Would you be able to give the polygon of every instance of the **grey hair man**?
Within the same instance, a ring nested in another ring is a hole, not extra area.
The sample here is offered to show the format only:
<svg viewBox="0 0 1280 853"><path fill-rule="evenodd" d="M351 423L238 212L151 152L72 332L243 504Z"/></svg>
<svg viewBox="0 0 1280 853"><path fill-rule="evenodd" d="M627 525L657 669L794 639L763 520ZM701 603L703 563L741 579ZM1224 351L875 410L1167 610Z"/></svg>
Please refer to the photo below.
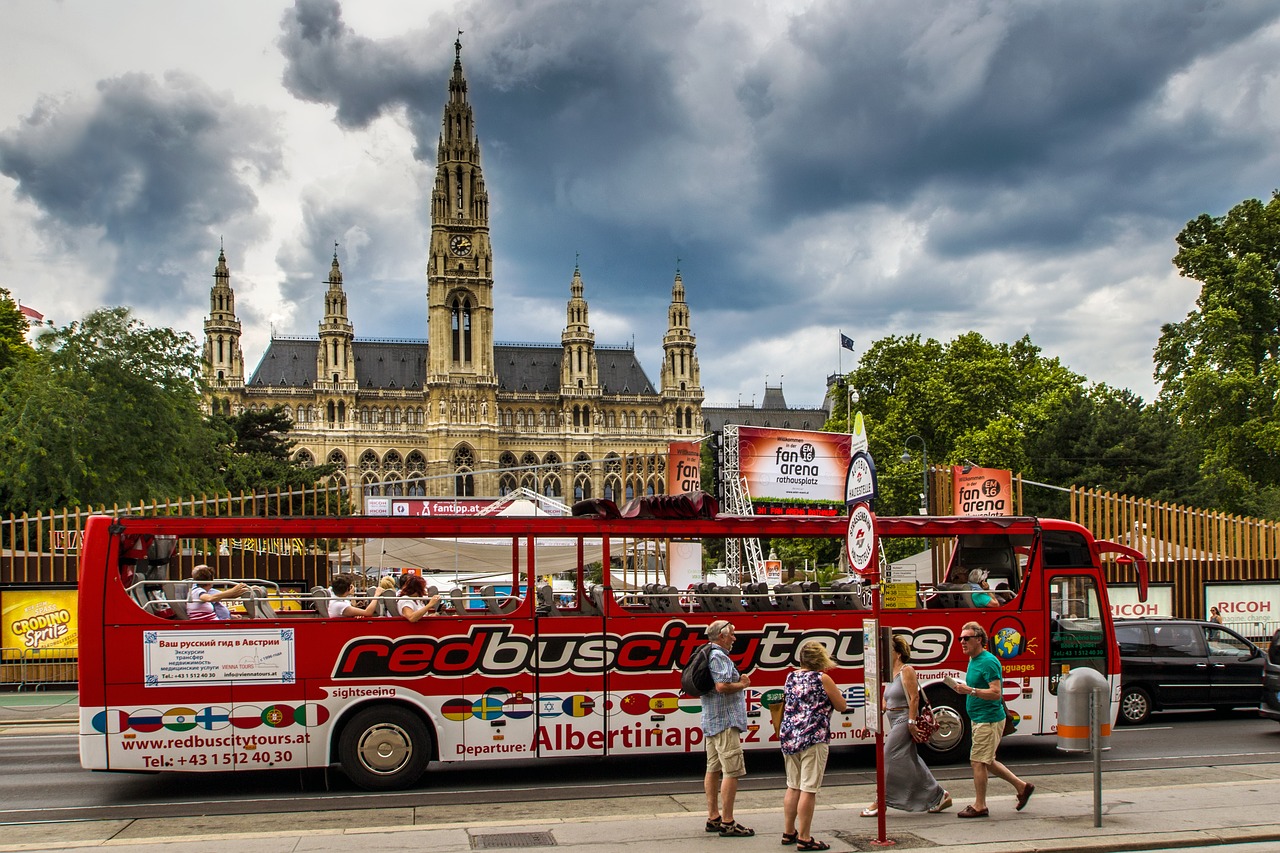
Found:
<svg viewBox="0 0 1280 853"><path fill-rule="evenodd" d="M704 783L708 813L706 832L719 832L720 837L752 837L755 831L736 822L733 813L739 778L746 773L740 734L747 730L745 689L750 685L750 677L740 674L729 655L735 639L734 627L726 620L715 620L707 627L706 634L710 647L709 667L715 684L714 690L702 696L701 723L707 759L707 768Z"/></svg>

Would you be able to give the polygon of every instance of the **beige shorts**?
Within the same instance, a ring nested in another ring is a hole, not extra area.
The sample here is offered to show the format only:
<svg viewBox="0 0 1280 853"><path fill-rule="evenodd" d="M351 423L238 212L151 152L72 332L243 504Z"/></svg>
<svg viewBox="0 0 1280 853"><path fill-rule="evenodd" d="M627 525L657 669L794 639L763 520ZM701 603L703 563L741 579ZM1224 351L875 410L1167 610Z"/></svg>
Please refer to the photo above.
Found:
<svg viewBox="0 0 1280 853"><path fill-rule="evenodd" d="M829 754L829 745L821 742L794 754L784 754L784 764L786 772L786 784L788 788L797 789L803 792L816 794L820 791Z"/></svg>
<svg viewBox="0 0 1280 853"><path fill-rule="evenodd" d="M704 740L706 752L708 773L719 773L729 777L737 778L745 775L745 765L740 733L736 728L731 727Z"/></svg>
<svg viewBox="0 0 1280 853"><path fill-rule="evenodd" d="M990 764L995 761L996 753L1002 737L1005 721L996 722L978 722L972 723L972 741L970 758L971 763L984 764Z"/></svg>

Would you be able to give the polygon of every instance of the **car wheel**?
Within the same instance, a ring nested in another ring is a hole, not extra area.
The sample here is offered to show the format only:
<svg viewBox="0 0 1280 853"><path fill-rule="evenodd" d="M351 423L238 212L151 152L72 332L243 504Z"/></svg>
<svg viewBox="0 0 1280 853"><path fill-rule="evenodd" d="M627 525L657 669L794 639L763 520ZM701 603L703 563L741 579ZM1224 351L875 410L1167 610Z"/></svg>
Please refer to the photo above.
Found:
<svg viewBox="0 0 1280 853"><path fill-rule="evenodd" d="M389 790L407 788L420 778L430 759L432 739L428 728L418 716L404 708L383 705L366 708L356 713L343 728L339 741L339 759L344 772L359 786L367 790Z"/></svg>
<svg viewBox="0 0 1280 853"><path fill-rule="evenodd" d="M933 709L934 717L939 727L927 743L917 744L917 751L929 762L935 764L955 763L968 759L971 742L971 731L969 719L964 711L964 700L950 689L943 691L938 691L928 697Z"/></svg>
<svg viewBox="0 0 1280 853"><path fill-rule="evenodd" d="M1152 708L1151 698L1148 692L1140 687L1125 687L1121 695L1119 720L1124 723L1132 725L1141 724L1149 718Z"/></svg>

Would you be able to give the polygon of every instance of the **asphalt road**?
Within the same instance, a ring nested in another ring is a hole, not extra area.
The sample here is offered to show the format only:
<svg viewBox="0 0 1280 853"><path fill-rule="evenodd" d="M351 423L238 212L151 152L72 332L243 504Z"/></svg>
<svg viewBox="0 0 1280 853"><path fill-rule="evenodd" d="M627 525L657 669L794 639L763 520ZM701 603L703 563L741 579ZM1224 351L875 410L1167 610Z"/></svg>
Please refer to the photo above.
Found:
<svg viewBox="0 0 1280 853"><path fill-rule="evenodd" d="M172 816L260 814L348 809L392 809L429 803L466 819L511 802L559 802L700 792L703 767L702 756L476 763L465 765L433 765L414 791L372 794L355 788L340 771L268 771L233 774L179 774L133 775L93 773L80 769L73 735L20 732L0 737L0 824ZM1133 770L1280 762L1280 725L1244 711L1229 713L1157 714L1147 726L1116 728L1103 768ZM1088 756L1060 754L1051 738L1028 744L1005 744L1000 758L1023 776L1093 772ZM860 748L833 752L826 779L826 786L874 784L874 751ZM749 776L742 782L745 790L780 790L783 785L782 763L776 752L748 753ZM934 769L940 781L970 777L967 764Z"/></svg>

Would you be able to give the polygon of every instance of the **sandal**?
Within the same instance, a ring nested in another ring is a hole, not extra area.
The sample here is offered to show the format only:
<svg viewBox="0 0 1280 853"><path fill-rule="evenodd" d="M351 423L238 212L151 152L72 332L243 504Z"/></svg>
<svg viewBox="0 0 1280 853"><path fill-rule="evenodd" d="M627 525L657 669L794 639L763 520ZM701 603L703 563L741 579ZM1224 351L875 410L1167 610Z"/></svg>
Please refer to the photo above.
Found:
<svg viewBox="0 0 1280 853"><path fill-rule="evenodd" d="M711 818L706 821L705 830L708 833L718 833L725 827L720 817L715 818Z"/></svg>
<svg viewBox="0 0 1280 853"><path fill-rule="evenodd" d="M944 790L942 797L937 804L927 809L928 813L935 814L940 813L951 807L953 803L950 793Z"/></svg>
<svg viewBox="0 0 1280 853"><path fill-rule="evenodd" d="M797 850L806 851L821 851L830 850L830 844L811 838L807 840L800 839L797 843Z"/></svg>
<svg viewBox="0 0 1280 853"><path fill-rule="evenodd" d="M798 831L788 833L782 833L781 844L784 845L792 845L797 843L798 837Z"/></svg>
<svg viewBox="0 0 1280 853"><path fill-rule="evenodd" d="M724 824L723 823L719 833L720 837L753 837L755 834L754 830L746 827L736 822Z"/></svg>
<svg viewBox="0 0 1280 853"><path fill-rule="evenodd" d="M873 806L862 809L861 816L866 818L875 817L877 816L879 812L877 806Z"/></svg>

